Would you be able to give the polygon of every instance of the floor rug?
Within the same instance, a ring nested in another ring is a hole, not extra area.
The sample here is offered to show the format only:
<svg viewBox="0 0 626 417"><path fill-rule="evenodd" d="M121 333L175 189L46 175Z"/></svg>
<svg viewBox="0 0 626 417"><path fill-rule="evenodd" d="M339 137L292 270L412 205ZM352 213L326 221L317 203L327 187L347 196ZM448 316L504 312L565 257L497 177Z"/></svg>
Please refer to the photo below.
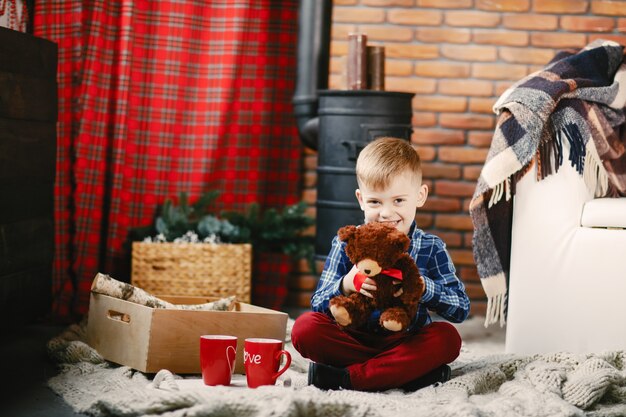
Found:
<svg viewBox="0 0 626 417"><path fill-rule="evenodd" d="M391 390L380 393L367 393L348 390L323 391L306 384L307 360L298 355L287 339L286 347L294 358L290 368L275 386L265 386L254 389L247 389L244 376L236 374L231 387L205 387L199 376L183 378L165 370L151 376L103 360L96 351L84 343L85 326L77 323L48 343L49 354L59 365L59 374L48 381L48 385L77 412L97 416L142 416L193 417L197 416L254 417L277 416L314 417L489 416L626 416L626 351L582 355L563 352L543 355L521 356L491 353L477 342L464 344L459 358L452 365L452 379L445 383L428 387L413 393Z"/></svg>

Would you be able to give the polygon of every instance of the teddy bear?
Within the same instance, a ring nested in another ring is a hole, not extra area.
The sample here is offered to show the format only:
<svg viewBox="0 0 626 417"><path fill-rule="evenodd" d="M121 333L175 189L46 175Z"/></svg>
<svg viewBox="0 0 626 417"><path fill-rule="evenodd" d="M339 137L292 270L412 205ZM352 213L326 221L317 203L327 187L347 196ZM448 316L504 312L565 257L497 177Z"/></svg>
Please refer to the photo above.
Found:
<svg viewBox="0 0 626 417"><path fill-rule="evenodd" d="M335 296L330 301L330 312L341 327L357 328L365 324L374 310L381 310L379 324L388 331L398 332L407 329L416 314L419 301L424 291L425 284L414 261L407 252L410 242L408 236L395 228L380 223L372 222L357 227L352 225L341 227L338 232L339 239L346 243L345 251L350 260L360 270L353 281L358 292L365 278L370 277L376 282L377 290L372 292L373 299L357 292L347 296ZM399 289L392 281L401 280L402 294L397 297L393 296Z"/></svg>

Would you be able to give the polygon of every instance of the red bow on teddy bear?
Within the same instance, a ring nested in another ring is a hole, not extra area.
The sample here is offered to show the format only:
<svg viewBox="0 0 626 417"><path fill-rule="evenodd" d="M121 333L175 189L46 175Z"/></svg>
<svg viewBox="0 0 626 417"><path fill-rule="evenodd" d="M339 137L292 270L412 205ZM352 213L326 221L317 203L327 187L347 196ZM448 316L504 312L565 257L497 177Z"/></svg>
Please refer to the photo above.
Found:
<svg viewBox="0 0 626 417"><path fill-rule="evenodd" d="M385 269L380 271L379 275L387 276L396 279L394 280L402 281L403 278L401 270L393 268L388 268L390 269ZM357 291L360 291L361 287L364 282L368 277L368 276L359 272L354 276L354 285Z"/></svg>

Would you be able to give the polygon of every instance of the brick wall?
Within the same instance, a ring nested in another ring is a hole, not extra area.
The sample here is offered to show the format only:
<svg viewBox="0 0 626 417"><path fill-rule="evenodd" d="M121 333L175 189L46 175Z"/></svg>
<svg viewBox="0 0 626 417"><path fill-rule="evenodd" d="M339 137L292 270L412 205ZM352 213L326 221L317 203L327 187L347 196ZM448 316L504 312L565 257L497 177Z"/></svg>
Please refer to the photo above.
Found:
<svg viewBox="0 0 626 417"><path fill-rule="evenodd" d="M626 0L335 0L333 6L330 89L342 89L343 56L347 54L347 36L350 31L368 34L368 44L384 45L386 52L386 90L415 92L412 142L424 161L424 178L430 189L429 201L416 217L420 227L443 238L472 299L472 314L483 315L486 304L471 253L472 224L468 214L469 202L490 144L495 118L491 109L498 96L515 81L541 68L561 49L582 46L598 38L612 39L626 46ZM289 302L291 306L309 307L309 298L317 280L315 275L305 273L306 267L302 264L292 279ZM314 214L316 178L316 153L307 149L304 156L303 198L310 203Z"/></svg>

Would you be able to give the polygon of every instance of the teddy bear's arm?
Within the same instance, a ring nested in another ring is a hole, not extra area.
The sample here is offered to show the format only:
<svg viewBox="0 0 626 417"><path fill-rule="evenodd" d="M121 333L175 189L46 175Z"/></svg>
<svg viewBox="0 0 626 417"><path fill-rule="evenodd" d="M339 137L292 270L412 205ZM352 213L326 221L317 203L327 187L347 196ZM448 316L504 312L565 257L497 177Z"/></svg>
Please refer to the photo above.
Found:
<svg viewBox="0 0 626 417"><path fill-rule="evenodd" d="M417 307L422 296L425 290L425 286L424 281L420 274L415 262L411 256L405 253L399 259L396 263L396 267L401 270L403 275L401 300L407 308L412 317L417 313Z"/></svg>

